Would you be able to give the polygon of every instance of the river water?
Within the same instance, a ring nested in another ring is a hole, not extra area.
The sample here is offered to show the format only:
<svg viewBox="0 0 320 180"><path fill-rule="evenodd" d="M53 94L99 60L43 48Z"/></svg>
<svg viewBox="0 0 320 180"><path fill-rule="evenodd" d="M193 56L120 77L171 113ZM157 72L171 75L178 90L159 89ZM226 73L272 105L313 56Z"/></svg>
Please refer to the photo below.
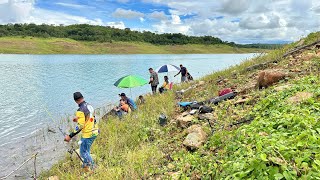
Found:
<svg viewBox="0 0 320 180"><path fill-rule="evenodd" d="M43 153L39 157L38 163L41 169L49 168L59 157L63 156L66 146L61 140L63 135L58 136L57 124L62 124L65 119L77 109L77 107L73 100L73 92L78 91L82 92L86 100L95 107L105 107L106 104L114 103L119 99L118 94L124 92L133 97L152 91L148 85L137 88L133 88L131 94L128 89L120 89L113 86L114 82L123 76L131 74L139 75L147 79L149 78L148 67L156 68L165 64L184 65L192 75L196 79L212 72L224 69L230 66L240 63L245 60L254 56L254 54L221 54L181 55L1 55L0 57L0 110L1 114L0 123L0 169L1 167L0 177L4 176L37 151ZM26 176L30 177L27 172L32 170L32 166L22 170L15 172L16 178L26 179ZM169 74L170 81L179 82L179 77L173 78L174 73ZM162 83L165 74L159 74L160 84ZM51 134L47 130L49 128L57 132ZM50 153L50 156L45 156L44 153Z"/></svg>

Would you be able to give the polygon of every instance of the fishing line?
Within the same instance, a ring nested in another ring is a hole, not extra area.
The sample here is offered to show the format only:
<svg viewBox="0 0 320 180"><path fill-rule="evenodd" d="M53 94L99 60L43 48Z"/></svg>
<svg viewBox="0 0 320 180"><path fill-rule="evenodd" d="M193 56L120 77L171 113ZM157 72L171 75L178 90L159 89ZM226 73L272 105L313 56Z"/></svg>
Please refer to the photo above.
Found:
<svg viewBox="0 0 320 180"><path fill-rule="evenodd" d="M53 117L49 111L47 107L44 106L44 108L46 112L49 116L50 120L51 119L55 124L56 122ZM63 136L64 138L66 134L66 132L65 134L60 126L58 128L61 133Z"/></svg>
<svg viewBox="0 0 320 180"><path fill-rule="evenodd" d="M80 155L75 149L72 144L71 147L68 151L70 154L71 155L74 153L72 152L76 153L77 157L79 158L82 163L84 163L84 162ZM49 110L45 107L44 108L45 110L49 116L51 120L55 123L56 123L52 115ZM58 128L61 133L63 136L64 138L66 135L67 134L63 132L60 126Z"/></svg>

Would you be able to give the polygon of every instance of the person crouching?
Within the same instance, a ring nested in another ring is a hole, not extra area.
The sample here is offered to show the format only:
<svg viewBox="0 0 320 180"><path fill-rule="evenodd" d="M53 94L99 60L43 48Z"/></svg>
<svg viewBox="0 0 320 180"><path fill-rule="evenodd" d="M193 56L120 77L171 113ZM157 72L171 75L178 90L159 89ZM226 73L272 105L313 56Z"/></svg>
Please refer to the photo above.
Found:
<svg viewBox="0 0 320 180"><path fill-rule="evenodd" d="M169 81L168 76L164 76L164 81L163 85L159 88L159 92L162 93L165 91L169 90Z"/></svg>
<svg viewBox="0 0 320 180"><path fill-rule="evenodd" d="M119 106L114 108L114 109L116 112L117 116L121 119L123 116L123 115L131 112L131 110L128 104L126 104L125 100L121 99L120 101L120 105Z"/></svg>

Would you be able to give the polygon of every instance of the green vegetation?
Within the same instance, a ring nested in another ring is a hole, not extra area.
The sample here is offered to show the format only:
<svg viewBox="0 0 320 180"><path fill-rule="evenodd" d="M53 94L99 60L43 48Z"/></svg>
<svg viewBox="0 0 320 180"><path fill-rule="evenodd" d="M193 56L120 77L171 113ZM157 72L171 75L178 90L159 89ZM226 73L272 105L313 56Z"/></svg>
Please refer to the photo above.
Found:
<svg viewBox="0 0 320 180"><path fill-rule="evenodd" d="M223 41L218 38L210 36L188 36L181 34L158 34L146 31L142 32L132 31L128 28L124 30L101 26L96 26L84 24L76 25L64 26L25 24L10 24L6 25L0 25L0 53L25 54L194 54L217 53L245 53L262 52L262 49L275 49L281 47L281 45L265 44L252 44L242 45Z"/></svg>
<svg viewBox="0 0 320 180"><path fill-rule="evenodd" d="M188 36L178 33L173 34L169 33L162 34L158 34L147 31L141 32L137 31L133 31L127 28L125 30L102 26L96 26L92 25L84 24L65 26L62 25L58 26L42 24L43 25L29 24L9 24L7 25L0 25L0 37L16 36L20 36L24 37L28 36L44 38L68 38L79 41L87 41L108 42L110 43L115 41L128 42L139 42L148 43L156 45L180 45L193 44L212 45L219 44L226 45L234 47L249 48L260 48L273 49L278 47L278 45L266 45L261 44L245 45L238 45L233 42L225 42L218 38L210 36Z"/></svg>
<svg viewBox="0 0 320 180"><path fill-rule="evenodd" d="M287 89L277 90L273 87L261 90L253 88L233 100L225 101L214 107L214 133L203 146L193 152L188 151L182 143L187 134L186 130L177 127L175 123L175 117L182 112L176 107L177 100L173 91L163 94L145 98L147 103L139 107L139 110L121 121L114 117L100 123L101 134L93 145L92 153L98 156L96 160L98 167L93 175L88 179L227 179L320 179L320 155L320 127L319 123L320 111L320 93L319 89L320 81L319 71L320 67L320 53L316 54L314 50L304 51L301 56L284 58L280 58L285 52L294 47L298 43L293 43L282 48L230 68L207 76L201 79L207 83L198 86L184 94L181 101L204 100L215 96L219 89L236 85L238 90L243 90L256 82L256 77L259 70L247 71L246 68L252 65L278 59L278 63L269 65L267 69L283 69L294 72L289 78L279 82L276 87L287 85ZM42 174L41 178L56 175L61 179L79 179L80 174L80 162L75 157L71 158L67 157L49 171ZM312 96L299 103L293 103L287 100L299 92L305 92L312 93ZM159 127L157 120L160 113L165 113L169 118L170 123L165 127ZM252 123L229 126L248 116L254 116ZM206 122L199 120L195 117L192 123L201 125L208 134L211 130ZM315 33L306 38L304 43L316 41L320 33ZM241 105L235 106L234 102L245 96L249 101ZM175 87L176 90L188 87L192 84L183 84ZM226 83L216 84L219 79L224 79Z"/></svg>
<svg viewBox="0 0 320 180"><path fill-rule="evenodd" d="M233 47L226 45L222 44L210 45L194 44L178 45L154 45L149 43L139 42L105 42L83 41L78 41L70 39L64 38L47 38L25 37L0 37L0 53L13 54L188 54L233 53L244 53L261 52L266 50L257 49L251 48L241 48Z"/></svg>

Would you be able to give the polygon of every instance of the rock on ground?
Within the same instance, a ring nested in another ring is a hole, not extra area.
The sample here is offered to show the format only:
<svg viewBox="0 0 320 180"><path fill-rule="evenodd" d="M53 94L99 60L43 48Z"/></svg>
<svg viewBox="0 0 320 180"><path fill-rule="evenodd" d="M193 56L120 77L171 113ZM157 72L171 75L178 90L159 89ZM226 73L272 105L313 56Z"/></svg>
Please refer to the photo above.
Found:
<svg viewBox="0 0 320 180"><path fill-rule="evenodd" d="M174 169L176 167L172 164L170 163L167 165L168 169Z"/></svg>
<svg viewBox="0 0 320 180"><path fill-rule="evenodd" d="M257 84L259 88L266 88L283 79L287 76L287 74L283 72L278 70L279 71L273 70L268 70L260 72L258 76L258 80Z"/></svg>
<svg viewBox="0 0 320 180"><path fill-rule="evenodd" d="M47 179L50 180L59 180L59 177L57 176L51 176Z"/></svg>
<svg viewBox="0 0 320 180"><path fill-rule="evenodd" d="M203 131L202 127L198 125L194 125L190 127L189 127L187 131L188 131L189 134L188 134L183 143L189 150L194 150L199 148L205 142L207 138L207 134Z"/></svg>
<svg viewBox="0 0 320 180"><path fill-rule="evenodd" d="M181 173L179 172L169 172L168 174L170 175L172 180L176 180L180 179Z"/></svg>
<svg viewBox="0 0 320 180"><path fill-rule="evenodd" d="M203 114L199 114L198 119L201 120L213 120L214 119L214 115L211 113L207 113Z"/></svg>
<svg viewBox="0 0 320 180"><path fill-rule="evenodd" d="M279 86L274 88L275 90L279 92L280 91L282 91L291 87L293 85L287 84L285 85Z"/></svg>
<svg viewBox="0 0 320 180"><path fill-rule="evenodd" d="M250 99L246 98L243 98L239 99L233 104L237 105L244 104L250 101Z"/></svg>
<svg viewBox="0 0 320 180"><path fill-rule="evenodd" d="M253 82L249 82L244 86L239 88L238 93L239 94L245 94L253 90L256 86L256 82L252 81Z"/></svg>
<svg viewBox="0 0 320 180"><path fill-rule="evenodd" d="M313 95L313 93L307 92L299 92L294 96L289 98L288 101L288 102L293 103L299 103L306 100L307 99L311 98Z"/></svg>
<svg viewBox="0 0 320 180"><path fill-rule="evenodd" d="M187 115L185 116L181 115L176 119L177 121L177 126L181 128L188 128L186 127L190 126L191 123L194 117L191 115Z"/></svg>

